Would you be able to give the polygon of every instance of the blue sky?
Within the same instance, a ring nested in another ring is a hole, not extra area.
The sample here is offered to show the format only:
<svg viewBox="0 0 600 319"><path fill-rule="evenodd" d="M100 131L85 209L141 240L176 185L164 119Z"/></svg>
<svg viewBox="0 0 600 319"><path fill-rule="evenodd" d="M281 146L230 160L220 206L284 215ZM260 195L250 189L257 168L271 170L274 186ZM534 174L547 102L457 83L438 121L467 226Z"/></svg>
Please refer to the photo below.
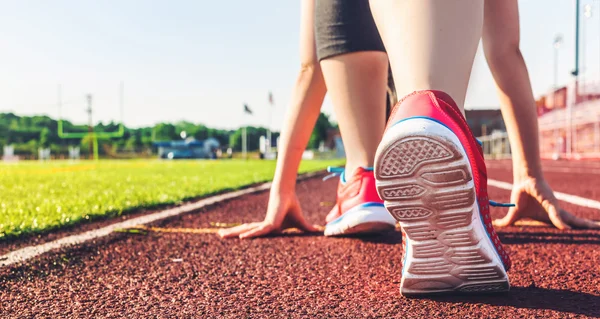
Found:
<svg viewBox="0 0 600 319"><path fill-rule="evenodd" d="M231 0L227 1L185 0L164 1L144 0L52 0L8 0L0 2L0 112L14 112L18 114L45 114L56 117L58 113L56 105L57 85L62 85L65 118L85 124L84 97L87 92L94 95L95 121L119 120L118 89L121 80L125 85L125 124L136 127L167 121L186 120L223 128L234 128L243 124L266 125L268 121L268 91L273 91L276 104L272 112L272 127L278 130L290 99L299 64L298 49L299 1L262 0L258 1ZM559 55L559 84L569 81L574 62L574 0L521 0L521 47L530 71L536 97L551 88L553 79L553 38L558 33L563 34L564 43ZM496 108L498 104L493 81L480 51L475 61L466 108ZM585 76L589 79L599 78L600 1L582 0L582 5L588 3L593 6L593 17L582 22L586 24ZM252 117L244 116L241 111L244 101L256 112ZM323 110L331 115L333 107L327 99Z"/></svg>

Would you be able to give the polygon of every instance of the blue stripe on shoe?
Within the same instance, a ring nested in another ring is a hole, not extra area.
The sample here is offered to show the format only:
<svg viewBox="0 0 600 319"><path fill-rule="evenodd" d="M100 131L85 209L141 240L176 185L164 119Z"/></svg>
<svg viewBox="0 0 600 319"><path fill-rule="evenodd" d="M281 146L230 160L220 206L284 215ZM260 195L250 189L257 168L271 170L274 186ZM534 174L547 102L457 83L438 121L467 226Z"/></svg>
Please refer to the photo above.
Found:
<svg viewBox="0 0 600 319"><path fill-rule="evenodd" d="M483 220L483 216L481 216L480 205L478 200L476 199L477 206L478 208L478 212L476 213L479 213L480 217L479 219L484 230L491 244L494 249L494 251L498 257L500 261L500 262L506 271L506 266L504 263L504 261L500 255L497 249L496 245L493 241L490 234L488 233L487 229Z"/></svg>
<svg viewBox="0 0 600 319"><path fill-rule="evenodd" d="M326 226L334 225L338 223L343 220L344 216L349 212L369 207L384 207L383 203L372 202L368 202L356 206L350 209L334 220L328 223L327 224Z"/></svg>

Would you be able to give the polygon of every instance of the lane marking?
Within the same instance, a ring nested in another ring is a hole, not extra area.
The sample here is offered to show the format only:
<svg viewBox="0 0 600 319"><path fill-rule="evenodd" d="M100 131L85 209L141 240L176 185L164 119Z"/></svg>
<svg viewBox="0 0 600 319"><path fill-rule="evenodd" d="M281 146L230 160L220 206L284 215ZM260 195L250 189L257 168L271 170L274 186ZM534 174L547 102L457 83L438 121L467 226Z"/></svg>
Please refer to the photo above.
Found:
<svg viewBox="0 0 600 319"><path fill-rule="evenodd" d="M112 224L101 228L66 237L46 243L33 246L29 246L10 252L4 255L0 256L0 267L3 267L23 262L52 250L80 244L92 240L107 236L116 230L130 228L150 223L167 218L190 212L220 202L253 193L269 189L271 185L271 181L263 184L245 189L213 196L199 200L195 202L131 219L125 221ZM304 180L322 174L321 172L314 172L299 176L297 180Z"/></svg>
<svg viewBox="0 0 600 319"><path fill-rule="evenodd" d="M600 169L593 167L589 168L585 167L575 167L547 166L543 166L543 172L559 173L580 174L587 174L600 175ZM489 164L487 166L488 169L492 169L511 170L512 166L509 165Z"/></svg>
<svg viewBox="0 0 600 319"><path fill-rule="evenodd" d="M564 193L554 191L554 193L557 199L573 204L584 207L596 209L600 210L600 202L598 201ZM512 190L513 184L504 182L491 179L488 179L488 185L498 188L506 190Z"/></svg>

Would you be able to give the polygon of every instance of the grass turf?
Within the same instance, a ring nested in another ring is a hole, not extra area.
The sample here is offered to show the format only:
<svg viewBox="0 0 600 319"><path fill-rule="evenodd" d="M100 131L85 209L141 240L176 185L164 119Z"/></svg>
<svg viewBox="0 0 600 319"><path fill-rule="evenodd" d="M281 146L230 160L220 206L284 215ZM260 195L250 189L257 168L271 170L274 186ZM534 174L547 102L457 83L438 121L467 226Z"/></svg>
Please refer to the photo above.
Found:
<svg viewBox="0 0 600 319"><path fill-rule="evenodd" d="M64 161L45 163L32 162L13 164L0 164L0 241L32 233L39 233L101 217L117 216L125 212L141 208L148 208L168 204L175 204L185 200L208 195L227 190L233 190L252 184L271 180L275 170L275 162L254 160L196 161L172 161L144 160L122 161L107 160L97 162L85 161L73 163ZM339 160L316 160L302 162L300 169L301 173L321 170L330 165L340 165L344 163Z"/></svg>

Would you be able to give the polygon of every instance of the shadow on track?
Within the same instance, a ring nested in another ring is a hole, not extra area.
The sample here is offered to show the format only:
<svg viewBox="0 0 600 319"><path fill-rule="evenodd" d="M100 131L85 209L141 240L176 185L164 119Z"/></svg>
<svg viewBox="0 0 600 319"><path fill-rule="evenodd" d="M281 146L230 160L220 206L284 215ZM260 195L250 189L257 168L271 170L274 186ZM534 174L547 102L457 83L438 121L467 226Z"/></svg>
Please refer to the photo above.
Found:
<svg viewBox="0 0 600 319"><path fill-rule="evenodd" d="M381 244L389 244L387 245L400 244L402 241L402 237L401 232L392 230L385 232L376 234L368 235L363 234L359 235L351 236L345 236L351 238L355 238L365 242Z"/></svg>
<svg viewBox="0 0 600 319"><path fill-rule="evenodd" d="M568 232L559 233L555 232L499 232L498 234L503 244L522 244L535 243L558 244L583 244L600 245L600 235L596 232L593 233L589 232L582 232L578 233Z"/></svg>
<svg viewBox="0 0 600 319"><path fill-rule="evenodd" d="M565 313L589 316L594 317L600 316L600 296L579 292L567 290L550 289L535 287L511 287L510 291L506 293L494 295L455 295L451 296L447 295L425 298L434 301L461 304L485 304L495 306L507 306L522 309L540 309L551 310Z"/></svg>
<svg viewBox="0 0 600 319"><path fill-rule="evenodd" d="M337 237L329 237L333 240L337 240L341 238L344 238L360 240L366 242L380 244L400 244L402 241L402 236L400 232L395 230L391 230L386 232L371 234L353 234ZM271 234L263 237L265 238L288 237L317 237L324 236L323 232L306 233L302 232L285 232L283 233Z"/></svg>

